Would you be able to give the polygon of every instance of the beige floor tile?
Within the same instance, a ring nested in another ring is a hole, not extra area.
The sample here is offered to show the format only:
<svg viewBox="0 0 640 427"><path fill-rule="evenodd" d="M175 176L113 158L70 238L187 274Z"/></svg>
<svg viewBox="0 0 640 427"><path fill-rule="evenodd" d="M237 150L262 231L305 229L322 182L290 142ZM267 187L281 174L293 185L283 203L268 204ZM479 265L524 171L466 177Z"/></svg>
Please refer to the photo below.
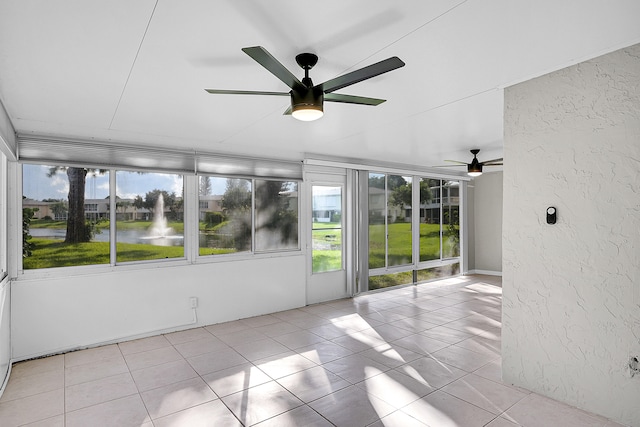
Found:
<svg viewBox="0 0 640 427"><path fill-rule="evenodd" d="M501 417L497 417L497 418L490 422L486 427L516 427L520 425L507 420L506 419Z"/></svg>
<svg viewBox="0 0 640 427"><path fill-rule="evenodd" d="M66 427L85 427L89 426L112 427L139 427L144 425L148 425L151 420L148 414L140 396L136 394L78 410L66 413Z"/></svg>
<svg viewBox="0 0 640 427"><path fill-rule="evenodd" d="M212 325L205 326L204 329L218 338L221 335L231 334L239 332L247 329L251 329L250 326L240 321L236 320L236 321L225 322Z"/></svg>
<svg viewBox="0 0 640 427"><path fill-rule="evenodd" d="M378 398L355 386L351 386L312 402L308 405L321 415L337 426L364 427L393 412L395 408Z"/></svg>
<svg viewBox="0 0 640 427"><path fill-rule="evenodd" d="M129 372L75 385L65 388L65 410L68 412L106 402L112 400L139 393Z"/></svg>
<svg viewBox="0 0 640 427"><path fill-rule="evenodd" d="M264 372L272 378L276 379L317 366L315 363L304 357L294 352L286 352L288 353L279 354L252 362Z"/></svg>
<svg viewBox="0 0 640 427"><path fill-rule="evenodd" d="M64 371L57 368L56 370L44 372L39 374L23 376L25 375L11 375L6 388L0 400L2 402L18 399L58 389L64 388Z"/></svg>
<svg viewBox="0 0 640 427"><path fill-rule="evenodd" d="M412 417L405 413L400 411L396 411L391 414L372 424L368 427L430 427L425 424Z"/></svg>
<svg viewBox="0 0 640 427"><path fill-rule="evenodd" d="M197 377L188 380L182 381L141 393L141 396L150 415L153 420L158 418L215 400L219 397L213 392L209 387L201 378Z"/></svg>
<svg viewBox="0 0 640 427"><path fill-rule="evenodd" d="M197 356L187 359L188 362L199 375L204 375L231 367L243 364L249 361L233 349L229 348L230 349L223 349L218 351Z"/></svg>
<svg viewBox="0 0 640 427"><path fill-rule="evenodd" d="M399 409L425 396L433 391L432 388L417 380L396 370L391 370L367 379L356 385L369 393L381 399L395 408Z"/></svg>
<svg viewBox="0 0 640 427"><path fill-rule="evenodd" d="M220 397L227 396L252 387L271 382L272 378L270 377L253 364L246 363L221 370L205 375L202 378L215 393Z"/></svg>
<svg viewBox="0 0 640 427"><path fill-rule="evenodd" d="M444 386L464 376L466 372L455 367L444 364L430 357L422 357L397 368L396 370L415 379L417 381L435 390Z"/></svg>
<svg viewBox="0 0 640 427"><path fill-rule="evenodd" d="M278 382L280 384L304 402L310 402L350 386L350 382L319 366L308 369L279 379Z"/></svg>
<svg viewBox="0 0 640 427"><path fill-rule="evenodd" d="M167 340L173 345L179 344L190 341L211 337L211 333L203 328L195 328L171 333L164 335Z"/></svg>
<svg viewBox="0 0 640 427"><path fill-rule="evenodd" d="M33 422L47 419L64 413L64 391L63 388L15 400L0 402L0 418L3 427L9 427L22 425Z"/></svg>
<svg viewBox="0 0 640 427"><path fill-rule="evenodd" d="M430 426L447 427L480 427L484 426L495 417L495 415L441 391L436 391L423 398L416 401L403 408L402 411L426 424Z"/></svg>
<svg viewBox="0 0 640 427"><path fill-rule="evenodd" d="M460 368L468 372L472 372L477 369L485 365L498 357L498 356L479 353L459 347L455 344L433 353L432 357L443 363Z"/></svg>
<svg viewBox="0 0 640 427"><path fill-rule="evenodd" d="M252 342L257 340L269 338L267 336L259 332L253 328L248 328L239 331L226 334L222 334L217 336L219 339L228 345L234 347L234 346Z"/></svg>
<svg viewBox="0 0 640 427"><path fill-rule="evenodd" d="M326 369L354 384L355 384L367 378L377 375L390 369L390 368L382 364L358 354L355 354L321 365Z"/></svg>
<svg viewBox="0 0 640 427"><path fill-rule="evenodd" d="M384 365L390 368L395 368L422 357L423 355L404 348L400 346L395 346L385 343L386 344L358 353L361 355Z"/></svg>
<svg viewBox="0 0 640 427"><path fill-rule="evenodd" d="M428 355L449 346L449 343L428 337L421 334L414 334L398 340L393 341L391 345L405 347L410 350L424 355Z"/></svg>
<svg viewBox="0 0 640 427"><path fill-rule="evenodd" d="M278 321L278 322L263 326L254 328L256 331L265 335L272 338L275 337L293 332L301 330L299 327L291 323L284 321Z"/></svg>
<svg viewBox="0 0 640 427"><path fill-rule="evenodd" d="M231 395L223 397L222 400L242 423L246 425L252 425L268 419L303 405L303 402L274 381L254 387Z"/></svg>
<svg viewBox="0 0 640 427"><path fill-rule="evenodd" d="M276 323L281 320L272 314L267 314L265 315L255 316L250 318L242 319L241 322L253 328L255 328L271 324Z"/></svg>
<svg viewBox="0 0 640 427"><path fill-rule="evenodd" d="M124 356L126 363L131 371L147 368L174 361L182 360L183 356L172 346L162 347L156 349L130 354Z"/></svg>
<svg viewBox="0 0 640 427"><path fill-rule="evenodd" d="M512 388L481 377L473 374L469 374L445 386L441 390L492 413L499 415L522 399L528 395Z"/></svg>
<svg viewBox="0 0 640 427"><path fill-rule="evenodd" d="M65 369L65 386L70 386L107 377L115 375L129 372L129 368L122 357L118 357L113 359L105 359L93 363L71 366Z"/></svg>
<svg viewBox="0 0 640 427"><path fill-rule="evenodd" d="M466 339L470 338L475 336L475 335L454 329L443 326L438 326L421 332L421 334L430 338L436 339L450 344L455 344Z"/></svg>
<svg viewBox="0 0 640 427"><path fill-rule="evenodd" d="M607 422L603 419L570 406L547 398L536 394L530 394L521 400L505 412L502 417L508 420L527 427L544 426L583 427L602 426Z"/></svg>
<svg viewBox="0 0 640 427"><path fill-rule="evenodd" d="M18 377L41 374L58 370L64 370L64 360L65 356L61 354L61 355L52 356L43 358L20 362L13 365L11 372L11 377Z"/></svg>
<svg viewBox="0 0 640 427"><path fill-rule="evenodd" d="M310 332L306 330L300 330L275 337L273 338L290 349L294 350L321 342L325 341L323 338Z"/></svg>
<svg viewBox="0 0 640 427"><path fill-rule="evenodd" d="M157 335L159 336L154 336L121 343L118 344L123 355L125 355L142 352L153 350L163 347L171 346L171 343L162 335Z"/></svg>
<svg viewBox="0 0 640 427"><path fill-rule="evenodd" d="M296 352L297 352L306 358L317 364L323 364L353 354L351 350L329 341L324 341L312 345L297 349Z"/></svg>
<svg viewBox="0 0 640 427"><path fill-rule="evenodd" d="M244 357L248 360L251 361L262 359L273 355L287 352L289 349L275 340L268 338L269 339L264 339L248 342L234 346L233 348Z"/></svg>
<svg viewBox="0 0 640 427"><path fill-rule="evenodd" d="M196 377L198 375L188 363L183 360L172 362L139 370L133 371L131 373L138 388L141 392L168 385L177 382Z"/></svg>
<svg viewBox="0 0 640 427"><path fill-rule="evenodd" d="M174 345L175 349L185 358L193 357L199 355L216 351L221 349L228 348L228 345L216 337L212 336L205 338Z"/></svg>
<svg viewBox="0 0 640 427"><path fill-rule="evenodd" d="M93 348L71 352L65 354L65 368L85 363L92 363L100 360L111 359L123 356L117 344L110 345Z"/></svg>
<svg viewBox="0 0 640 427"><path fill-rule="evenodd" d="M192 427L210 427L214 425L217 427L242 427L242 425L229 409L219 400L215 400L154 420L154 427L181 427L185 426Z"/></svg>
<svg viewBox="0 0 640 427"><path fill-rule="evenodd" d="M65 415L59 415L54 417L53 417L27 424L25 424L21 427L65 427Z"/></svg>
<svg viewBox="0 0 640 427"><path fill-rule="evenodd" d="M260 423L256 426L263 427L333 427L331 423L308 406L305 405L294 409Z"/></svg>

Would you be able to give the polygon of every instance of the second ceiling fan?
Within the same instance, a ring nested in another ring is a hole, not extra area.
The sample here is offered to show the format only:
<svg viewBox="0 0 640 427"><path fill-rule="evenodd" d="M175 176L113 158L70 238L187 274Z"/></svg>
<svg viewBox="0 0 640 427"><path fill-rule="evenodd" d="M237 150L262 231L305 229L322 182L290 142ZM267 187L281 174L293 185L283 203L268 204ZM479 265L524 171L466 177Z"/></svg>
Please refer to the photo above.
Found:
<svg viewBox="0 0 640 427"><path fill-rule="evenodd" d="M481 162L477 159L477 155L480 151L480 149L471 149L470 151L474 156L470 164L462 161L452 160L444 160L448 162L456 163L455 165L451 165L441 166L439 167L456 166L461 166L463 165L467 167L468 175L474 177L480 176L483 171L483 166L496 166L503 165L503 158L499 158L485 161Z"/></svg>
<svg viewBox="0 0 640 427"><path fill-rule="evenodd" d="M291 106L285 111L285 115L291 114L295 118L305 121L315 120L323 116L323 105L324 101L376 106L386 101L381 99L332 93L335 91L362 81L396 69L405 66L404 62L397 57L392 57L374 64L340 76L314 86L308 71L315 66L318 60L317 54L309 53L302 53L296 56L296 62L305 72L305 76L301 81L261 46L242 48L244 52L265 68L290 88L290 92L278 92L231 90L205 89L208 93L215 94L267 95L284 96L291 96Z"/></svg>

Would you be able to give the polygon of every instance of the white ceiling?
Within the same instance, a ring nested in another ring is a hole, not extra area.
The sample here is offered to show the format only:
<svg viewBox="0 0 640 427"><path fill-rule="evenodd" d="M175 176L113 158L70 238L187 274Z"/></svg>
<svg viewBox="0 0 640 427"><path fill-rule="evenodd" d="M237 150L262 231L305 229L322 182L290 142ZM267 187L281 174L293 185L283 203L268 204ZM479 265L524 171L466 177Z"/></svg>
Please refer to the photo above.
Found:
<svg viewBox="0 0 640 427"><path fill-rule="evenodd" d="M341 0L310 1L170 0L0 0L0 98L19 134L39 134L269 157L300 160L308 153L428 166L441 164L444 159L470 160L469 148L481 148L480 161L502 156L502 88L640 41L640 2L636 0L407 0L403 1ZM321 58L310 74L316 84L392 56L399 56L407 66L337 92L389 100L377 107L325 103L325 117L315 122L301 122L282 114L289 104L286 97L211 95L204 88L270 91L289 91L285 85L241 51L242 47L262 45L297 76L304 76L294 59L299 52L314 52Z"/></svg>

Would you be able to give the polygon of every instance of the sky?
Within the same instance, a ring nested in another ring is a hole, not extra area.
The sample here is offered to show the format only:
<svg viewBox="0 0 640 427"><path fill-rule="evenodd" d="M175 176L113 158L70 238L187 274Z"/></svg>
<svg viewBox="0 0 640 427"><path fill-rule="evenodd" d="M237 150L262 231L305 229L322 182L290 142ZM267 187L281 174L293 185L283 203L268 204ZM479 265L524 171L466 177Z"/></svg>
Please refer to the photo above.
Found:
<svg viewBox="0 0 640 427"><path fill-rule="evenodd" d="M155 189L165 190L170 193L174 192L181 197L183 193L182 175L153 173L141 173L125 171L118 171L116 176L117 196L126 199L131 199L138 195L144 198L146 193ZM51 199L67 199L69 187L68 179L65 171L60 171L51 177L47 176L51 166L41 165L23 164L23 196L36 200ZM85 199L105 199L109 194L109 174L90 174L86 178Z"/></svg>

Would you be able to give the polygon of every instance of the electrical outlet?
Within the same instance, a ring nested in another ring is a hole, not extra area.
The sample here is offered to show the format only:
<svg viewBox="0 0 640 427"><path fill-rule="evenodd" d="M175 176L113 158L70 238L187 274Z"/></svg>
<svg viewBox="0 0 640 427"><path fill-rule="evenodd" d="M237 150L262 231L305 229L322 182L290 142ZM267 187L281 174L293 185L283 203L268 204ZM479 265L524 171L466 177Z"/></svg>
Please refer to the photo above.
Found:
<svg viewBox="0 0 640 427"><path fill-rule="evenodd" d="M190 307L194 309L198 307L198 298L196 297L190 297L189 302L190 300Z"/></svg>

